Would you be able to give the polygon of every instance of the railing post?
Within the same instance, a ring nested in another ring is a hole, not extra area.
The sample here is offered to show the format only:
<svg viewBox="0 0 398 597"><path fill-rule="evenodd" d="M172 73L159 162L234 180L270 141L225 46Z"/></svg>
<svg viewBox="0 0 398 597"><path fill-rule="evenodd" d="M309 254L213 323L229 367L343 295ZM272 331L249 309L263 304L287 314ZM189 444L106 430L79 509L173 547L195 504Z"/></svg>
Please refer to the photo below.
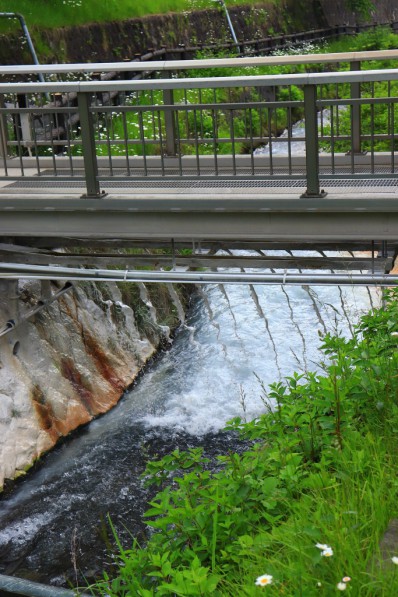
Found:
<svg viewBox="0 0 398 597"><path fill-rule="evenodd" d="M176 135L176 124L175 115L172 110L164 110L165 126L165 132L166 154L169 156L174 156L177 154ZM163 92L163 101L164 105L174 105L174 94L172 89L164 89ZM171 78L170 74L167 70L165 73L165 78Z"/></svg>
<svg viewBox="0 0 398 597"><path fill-rule="evenodd" d="M90 111L90 93L79 92L77 95L81 132L84 164L87 193L81 196L87 198L104 196L104 193L101 193L98 178L98 166L96 152L94 127L92 115Z"/></svg>
<svg viewBox="0 0 398 597"><path fill-rule="evenodd" d="M322 190L320 190L319 175L319 150L318 131L317 108L316 104L317 94L316 85L304 85L304 107L305 129L306 161L306 170L307 188L305 193L301 196L302 198L313 197L323 197L327 194Z"/></svg>
<svg viewBox="0 0 398 597"><path fill-rule="evenodd" d="M351 106L352 130L352 145L350 153L357 154L361 154L361 106L356 103ZM360 99L361 95L361 84L355 82L350 84L351 92L351 99ZM350 71L359 71L361 68L361 64L358 60L350 63Z"/></svg>

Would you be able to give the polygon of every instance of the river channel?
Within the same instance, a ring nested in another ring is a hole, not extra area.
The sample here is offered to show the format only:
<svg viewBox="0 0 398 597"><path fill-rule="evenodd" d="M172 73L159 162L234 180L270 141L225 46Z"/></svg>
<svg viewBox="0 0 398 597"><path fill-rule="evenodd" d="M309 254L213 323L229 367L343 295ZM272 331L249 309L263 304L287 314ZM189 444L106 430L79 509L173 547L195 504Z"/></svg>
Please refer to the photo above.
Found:
<svg viewBox="0 0 398 597"><path fill-rule="evenodd" d="M236 415L251 419L264 411L260 380L266 385L299 370L318 370L320 334L337 330L348 337L356 320L373 305L379 305L378 290L358 287L314 287L211 285L196 293L184 327L179 330L170 349L161 355L134 387L111 412L93 422L46 456L41 465L1 501L0 524L0 572L61 585L69 578L73 582L91 579L111 561L111 540L106 516L110 515L124 542L128 544L131 540L126 530L140 536L143 530L142 515L148 495L139 478L148 459L172 449L203 445L211 456L234 446L235 438L221 431L226 421Z"/></svg>

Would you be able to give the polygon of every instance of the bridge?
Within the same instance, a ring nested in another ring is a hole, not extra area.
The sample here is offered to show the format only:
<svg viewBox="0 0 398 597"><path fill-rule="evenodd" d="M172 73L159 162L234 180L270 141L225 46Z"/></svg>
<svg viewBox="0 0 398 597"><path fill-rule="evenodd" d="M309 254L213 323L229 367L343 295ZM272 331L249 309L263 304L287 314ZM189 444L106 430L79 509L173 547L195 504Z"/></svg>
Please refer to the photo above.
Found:
<svg viewBox="0 0 398 597"><path fill-rule="evenodd" d="M394 68L398 50L339 54L98 64L0 67L0 104L0 278L35 277L41 279L99 279L203 282L219 278L240 282L331 283L330 274L291 274L290 269L345 271L334 282L396 284L395 275L385 276L392 266L398 235L398 214L396 157L398 71ZM41 72L47 82L7 82ZM100 80L100 73L119 72L120 80ZM246 273L243 268L276 269L280 272ZM215 273L218 268L241 267L240 273ZM277 75L270 74L275 66L298 73ZM371 60L375 70L361 70L362 62ZM327 256L328 251L346 251L342 257ZM298 254L296 250L316 250L317 254ZM285 249L284 255L275 255L275 249ZM209 274L197 269L210 268Z"/></svg>

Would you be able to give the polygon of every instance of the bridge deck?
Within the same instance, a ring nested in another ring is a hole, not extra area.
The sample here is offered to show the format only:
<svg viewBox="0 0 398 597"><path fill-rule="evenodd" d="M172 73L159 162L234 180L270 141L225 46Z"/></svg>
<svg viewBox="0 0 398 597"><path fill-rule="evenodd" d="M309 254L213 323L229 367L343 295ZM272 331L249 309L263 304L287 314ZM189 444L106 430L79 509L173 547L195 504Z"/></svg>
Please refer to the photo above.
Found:
<svg viewBox="0 0 398 597"><path fill-rule="evenodd" d="M80 198L85 190L84 181L72 180L47 181L43 180L24 180L2 181L0 191L0 235L9 237L78 238L84 239L177 240L242 240L327 242L387 240L395 242L398 238L398 183L397 179L357 180L323 180L328 193L325 198L301 198L301 193L305 191L303 181L215 180L188 181L181 179L154 184L150 180L133 181L112 179L102 181L102 188L108 193L102 198Z"/></svg>

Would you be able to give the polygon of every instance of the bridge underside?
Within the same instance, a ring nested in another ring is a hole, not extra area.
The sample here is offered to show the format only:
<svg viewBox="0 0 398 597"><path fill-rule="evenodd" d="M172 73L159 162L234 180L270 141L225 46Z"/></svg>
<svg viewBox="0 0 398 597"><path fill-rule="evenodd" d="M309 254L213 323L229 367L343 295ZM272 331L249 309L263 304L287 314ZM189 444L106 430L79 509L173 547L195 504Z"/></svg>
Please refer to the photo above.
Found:
<svg viewBox="0 0 398 597"><path fill-rule="evenodd" d="M214 198L178 195L146 196L108 195L102 199L79 199L71 195L18 197L14 195L0 197L0 257L2 261L20 263L111 266L150 267L166 267L172 264L190 267L283 267L366 269L372 260L371 256L326 257L322 252L332 250L355 251L376 251L386 259L381 269L389 269L398 237L398 201L390 195L381 194L369 196L352 194L349 198L330 193L326 198L301 199L291 195L278 196L231 194L223 193ZM293 250L314 250L321 252L318 256L264 255L263 251L276 249ZM131 252L123 255L114 252L120 249L142 249L144 253ZM256 254L236 255L236 249L251 250ZM71 248L69 253L53 251L58 248ZM219 249L224 249L224 254L216 255ZM79 247L79 255L73 251Z"/></svg>
<svg viewBox="0 0 398 597"><path fill-rule="evenodd" d="M30 176L28 169L22 178L19 172L14 178L9 170L10 179L0 181L0 262L16 264L137 268L143 267L156 269L174 267L218 269L230 267L255 268L368 270L381 272L390 271L398 242L398 179L386 173L372 180L346 176L342 179L324 178L322 184L327 192L325 197L301 197L305 190L305 180L286 180L222 179L177 177L154 181L150 178L101 178L101 186L107 193L99 198L82 197L85 191L84 181L61 175L57 180L46 180L46 176ZM343 255L331 256L328 251L345 251Z"/></svg>

